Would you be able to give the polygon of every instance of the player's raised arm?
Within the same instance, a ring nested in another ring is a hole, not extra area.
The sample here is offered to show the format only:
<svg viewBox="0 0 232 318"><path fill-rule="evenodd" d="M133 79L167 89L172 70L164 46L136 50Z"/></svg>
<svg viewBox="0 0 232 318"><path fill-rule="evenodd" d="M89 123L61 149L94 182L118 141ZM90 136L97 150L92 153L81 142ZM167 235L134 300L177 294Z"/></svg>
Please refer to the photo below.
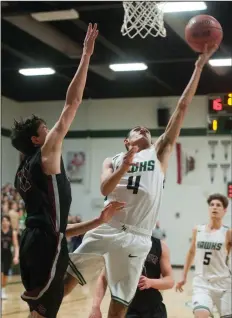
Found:
<svg viewBox="0 0 232 318"><path fill-rule="evenodd" d="M161 163L165 165L164 170L166 167L166 162L177 139L179 135L187 109L193 98L196 92L199 82L203 67L208 61L211 56L216 50L218 46L214 46L213 48L208 49L207 44L204 53L200 55L198 59L195 64L195 68L191 78L188 84L179 100L175 110L171 117L163 135L159 138L156 144L156 148L158 156L161 162Z"/></svg>
<svg viewBox="0 0 232 318"><path fill-rule="evenodd" d="M59 119L55 125L48 134L46 138L45 144L43 146L43 155L50 154L51 150L60 149L62 142L70 127L74 119L77 110L82 101L83 94L86 83L88 69L91 55L93 54L95 41L98 35L97 24L94 24L93 28L91 23L89 24L84 43L83 53L81 59L79 66L76 73L73 78L69 86L67 91L65 105L63 110Z"/></svg>

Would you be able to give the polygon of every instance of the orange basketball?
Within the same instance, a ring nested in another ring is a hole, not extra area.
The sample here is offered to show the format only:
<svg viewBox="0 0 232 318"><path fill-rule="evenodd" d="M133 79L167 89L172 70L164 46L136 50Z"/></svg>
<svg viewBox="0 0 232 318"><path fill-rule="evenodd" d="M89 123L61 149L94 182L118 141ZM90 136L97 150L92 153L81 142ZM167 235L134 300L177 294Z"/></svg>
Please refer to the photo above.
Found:
<svg viewBox="0 0 232 318"><path fill-rule="evenodd" d="M216 44L219 46L222 40L223 36L223 32L222 28L220 24L214 17L207 15L200 15L193 17L188 23L185 29L185 37L186 41L191 48L196 52L203 52L206 43L210 47L214 46Z"/></svg>

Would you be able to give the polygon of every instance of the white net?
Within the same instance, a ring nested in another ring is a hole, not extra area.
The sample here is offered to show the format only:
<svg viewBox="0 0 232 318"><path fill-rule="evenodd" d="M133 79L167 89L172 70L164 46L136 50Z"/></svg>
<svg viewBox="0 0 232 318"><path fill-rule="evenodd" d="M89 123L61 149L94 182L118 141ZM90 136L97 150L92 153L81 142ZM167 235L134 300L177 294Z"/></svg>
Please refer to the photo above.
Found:
<svg viewBox="0 0 232 318"><path fill-rule="evenodd" d="M152 1L124 1L123 4L124 11L125 11L123 24L121 30L123 36L127 35L131 38L134 38L137 34L144 38L149 34L154 37L160 36L162 37L166 37L166 30L164 26L163 13L163 9L165 2L159 3Z"/></svg>

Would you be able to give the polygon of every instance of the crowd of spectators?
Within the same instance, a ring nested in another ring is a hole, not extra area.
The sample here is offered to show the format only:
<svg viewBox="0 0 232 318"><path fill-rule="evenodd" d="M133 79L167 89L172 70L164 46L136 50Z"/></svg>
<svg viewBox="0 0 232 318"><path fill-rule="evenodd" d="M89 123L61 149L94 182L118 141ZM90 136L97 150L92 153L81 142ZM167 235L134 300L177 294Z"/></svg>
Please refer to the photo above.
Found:
<svg viewBox="0 0 232 318"><path fill-rule="evenodd" d="M12 228L18 232L19 240L23 230L25 226L26 213L24 203L19 194L12 185L8 183L2 187L1 192L1 210L2 216L7 214L10 218ZM68 244L70 252L74 251L77 247L81 244L83 236L77 236L79 237L74 237L68 241ZM78 216L69 216L68 223L80 223L82 219Z"/></svg>
<svg viewBox="0 0 232 318"><path fill-rule="evenodd" d="M1 212L3 217L3 215L7 215L10 217L11 223L12 228L17 231L19 236L20 236L25 226L25 222L26 214L24 203L19 194L11 184L7 184L1 188Z"/></svg>

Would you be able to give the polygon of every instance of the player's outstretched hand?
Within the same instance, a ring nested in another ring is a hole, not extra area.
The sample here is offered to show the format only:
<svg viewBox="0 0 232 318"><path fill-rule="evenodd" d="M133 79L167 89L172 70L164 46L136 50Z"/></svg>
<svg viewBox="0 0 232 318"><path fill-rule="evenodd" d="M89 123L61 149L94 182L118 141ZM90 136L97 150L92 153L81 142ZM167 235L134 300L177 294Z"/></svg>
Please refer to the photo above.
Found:
<svg viewBox="0 0 232 318"><path fill-rule="evenodd" d="M176 292L179 292L177 291L182 292L183 292L183 286L185 285L186 281L184 280L182 280L176 284Z"/></svg>
<svg viewBox="0 0 232 318"><path fill-rule="evenodd" d="M206 63L207 63L211 56L215 53L218 48L218 46L216 43L214 46L210 47L206 44L204 48L204 52L201 54L200 55L197 61L196 62L196 66L202 68L203 68Z"/></svg>
<svg viewBox="0 0 232 318"><path fill-rule="evenodd" d="M115 214L120 210L125 207L125 202L112 201L105 207L101 213L100 217L100 221L103 223L107 223L113 216Z"/></svg>
<svg viewBox="0 0 232 318"><path fill-rule="evenodd" d="M86 54L90 56L93 54L94 49L95 41L98 35L99 31L97 30L97 26L96 22L92 28L92 26L91 22L88 26L87 32L86 35L84 42L84 54Z"/></svg>
<svg viewBox="0 0 232 318"><path fill-rule="evenodd" d="M124 156L123 159L123 163L122 163L125 167L129 169L131 167L129 166L135 165L137 164L133 163L133 159L135 154L138 150L138 147L137 146L133 146Z"/></svg>

